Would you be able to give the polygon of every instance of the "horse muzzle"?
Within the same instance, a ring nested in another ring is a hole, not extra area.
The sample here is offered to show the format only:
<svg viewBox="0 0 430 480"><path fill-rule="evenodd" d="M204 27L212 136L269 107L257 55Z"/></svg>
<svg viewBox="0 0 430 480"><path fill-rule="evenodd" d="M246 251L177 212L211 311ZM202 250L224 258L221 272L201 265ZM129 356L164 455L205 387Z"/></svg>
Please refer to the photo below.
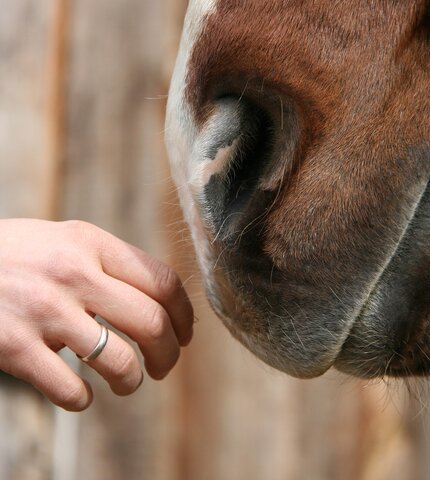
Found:
<svg viewBox="0 0 430 480"><path fill-rule="evenodd" d="M301 171L293 159L300 142L298 121L293 109L282 112L282 122L255 103L235 96L223 96L214 102L202 127L189 129L188 146L174 169L182 173L176 179L184 211L191 229L209 300L213 308L233 335L250 350L269 365L297 377L308 378L320 375L332 366L351 374L368 378L386 375L400 376L427 373L430 369L430 351L426 339L430 332L430 196L428 182L428 157L423 161L424 173L411 183L410 192L401 199L401 221L392 218L380 232L372 225L371 238L359 230L361 221L354 219L345 200L335 215L330 209L330 201L321 195L331 216L325 221L325 211L308 205L294 220L286 207L291 189L290 178L295 177L297 193ZM333 239L320 238L318 224L322 231L330 221ZM273 224L286 224L284 235L272 233ZM171 158L178 154L172 150L174 139L169 142ZM291 197L300 206L300 196Z"/></svg>

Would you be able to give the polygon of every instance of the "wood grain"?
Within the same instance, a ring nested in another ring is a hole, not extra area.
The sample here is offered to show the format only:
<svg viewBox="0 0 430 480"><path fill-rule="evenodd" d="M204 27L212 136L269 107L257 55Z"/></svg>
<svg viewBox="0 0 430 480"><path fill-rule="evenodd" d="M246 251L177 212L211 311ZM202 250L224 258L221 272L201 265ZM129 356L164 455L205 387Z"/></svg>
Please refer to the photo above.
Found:
<svg viewBox="0 0 430 480"><path fill-rule="evenodd" d="M104 382L85 366L81 373L93 383L96 397L93 407L78 417L76 477L91 480L149 479L154 480L425 480L430 476L428 418L422 407L428 395L426 384L417 383L408 389L401 382L388 387L382 382L371 384L347 378L335 372L310 382L291 379L261 364L232 339L208 307L194 261L194 254L169 175L163 143L164 113L167 92L186 4L185 0L76 0L72 1L0 0L0 215L66 219L77 218L91 221L172 264L185 280L196 309L195 338L168 379L160 384L146 378L142 389L131 398L116 398ZM0 480L50 479L52 473L53 409L30 388L4 377L0 381Z"/></svg>

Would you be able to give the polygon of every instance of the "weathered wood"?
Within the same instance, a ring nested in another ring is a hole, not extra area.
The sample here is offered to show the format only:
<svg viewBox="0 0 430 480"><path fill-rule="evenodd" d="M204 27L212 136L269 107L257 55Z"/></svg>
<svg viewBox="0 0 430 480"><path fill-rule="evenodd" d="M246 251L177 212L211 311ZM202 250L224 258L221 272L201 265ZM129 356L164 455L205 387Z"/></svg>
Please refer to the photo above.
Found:
<svg viewBox="0 0 430 480"><path fill-rule="evenodd" d="M76 0L73 4L70 32L71 51L68 80L64 198L63 218L81 218L92 222L147 250L154 255L162 256L165 242L161 234L164 228L160 221L161 188L165 183L163 157L164 106L167 86L164 70L164 59L168 45L166 41L169 14L166 2L131 0L116 2ZM167 452L167 436L163 419L171 399L165 396L170 389L169 383L159 384L146 379L143 388L131 398L116 399L103 381L86 369L84 373L92 382L95 392L95 405L80 417L80 437L79 478L115 480L119 478L164 478L157 475L157 463Z"/></svg>
<svg viewBox="0 0 430 480"><path fill-rule="evenodd" d="M52 425L52 409L40 395L23 383L3 379L0 384L0 479L5 480L46 480L50 478L51 467Z"/></svg>
<svg viewBox="0 0 430 480"><path fill-rule="evenodd" d="M13 216L49 217L52 209L54 168L56 159L53 144L53 113L52 106L55 101L56 90L52 88L56 83L53 51L57 48L54 38L57 25L57 6L62 3L58 0L36 2L32 0L0 0L0 196L0 217Z"/></svg>
<svg viewBox="0 0 430 480"><path fill-rule="evenodd" d="M58 121L55 111L55 87L58 83L56 60L52 53L58 49L59 8L61 0L38 2L31 0L0 0L0 217L37 217L48 218L52 217L57 161L55 146ZM0 478L7 480L40 480L50 478L52 459L52 406L29 386L4 375L0 375Z"/></svg>
<svg viewBox="0 0 430 480"><path fill-rule="evenodd" d="M170 181L163 145L165 99L185 7L185 0L90 0L46 0L0 0L0 215L75 218L91 221L173 264L181 273L196 307L195 338L168 379L159 384L146 378L143 388L131 398L116 398L98 376L84 366L83 375L93 383L96 399L90 410L78 416L62 417L66 422L53 423L52 409L36 392L20 383L0 381L0 480L51 479L53 434L61 432L60 424L71 432L58 440L71 448L78 448L77 478L91 479L218 480L429 480L428 416L419 413L422 398L428 396L425 389L414 400L401 383L388 389L382 382L372 385L331 372L313 381L299 381L285 376L261 364L232 339L207 305L194 261L194 255ZM71 418L78 422L78 439L66 424ZM56 449L57 462L66 459L61 449Z"/></svg>

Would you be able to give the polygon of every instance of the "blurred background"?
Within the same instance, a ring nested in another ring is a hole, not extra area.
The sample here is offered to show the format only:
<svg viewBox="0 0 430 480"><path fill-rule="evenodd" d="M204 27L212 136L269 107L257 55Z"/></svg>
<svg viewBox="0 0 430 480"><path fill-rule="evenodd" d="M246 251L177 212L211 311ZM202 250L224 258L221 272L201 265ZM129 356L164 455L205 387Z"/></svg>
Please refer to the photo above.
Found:
<svg viewBox="0 0 430 480"><path fill-rule="evenodd" d="M158 384L147 377L140 391L128 398L116 398L103 381L71 357L70 361L94 386L95 402L84 414L69 414L52 406L30 387L7 376L0 376L0 480L123 480L386 480L428 480L430 476L430 425L427 409L428 389L425 382L367 382L350 379L334 371L314 381L294 380L261 364L231 338L207 306L194 263L194 256L169 176L163 141L164 113L167 93L187 1L181 0L0 0L0 217L33 217L57 220L76 218L89 221L144 249L175 267L180 273L195 304L198 321L194 340L168 379Z"/></svg>

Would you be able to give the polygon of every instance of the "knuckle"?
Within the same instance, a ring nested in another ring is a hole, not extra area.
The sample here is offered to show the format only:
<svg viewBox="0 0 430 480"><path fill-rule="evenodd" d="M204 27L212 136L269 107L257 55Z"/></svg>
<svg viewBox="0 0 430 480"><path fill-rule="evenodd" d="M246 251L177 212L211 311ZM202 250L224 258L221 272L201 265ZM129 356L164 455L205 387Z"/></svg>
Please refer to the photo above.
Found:
<svg viewBox="0 0 430 480"><path fill-rule="evenodd" d="M133 349L128 345L123 347L122 351L119 354L116 361L115 370L113 373L114 377L119 381L127 379L134 370L136 363L136 356Z"/></svg>
<svg viewBox="0 0 430 480"><path fill-rule="evenodd" d="M168 315L164 308L157 304L152 311L151 316L147 324L146 334L151 340L156 341L162 338L166 334L170 320Z"/></svg>
<svg viewBox="0 0 430 480"><path fill-rule="evenodd" d="M79 236L77 237L85 236L88 234L88 230L91 228L91 224L87 222L80 220L69 220L64 222L63 223L64 227L74 235Z"/></svg>
<svg viewBox="0 0 430 480"><path fill-rule="evenodd" d="M168 299L174 297L181 288L182 285L178 275L172 268L162 263L159 263L156 268L155 273L156 286L161 296Z"/></svg>
<svg viewBox="0 0 430 480"><path fill-rule="evenodd" d="M66 231L71 239L75 242L89 246L96 244L97 246L98 240L103 236L103 230L93 224L85 221L79 220L70 220L63 222Z"/></svg>
<svg viewBox="0 0 430 480"><path fill-rule="evenodd" d="M48 278L61 285L72 286L78 285L84 283L86 284L90 282L92 277L89 266L82 260L82 255L73 248L67 248L62 251L56 252L51 255L47 264L44 269L44 273Z"/></svg>

